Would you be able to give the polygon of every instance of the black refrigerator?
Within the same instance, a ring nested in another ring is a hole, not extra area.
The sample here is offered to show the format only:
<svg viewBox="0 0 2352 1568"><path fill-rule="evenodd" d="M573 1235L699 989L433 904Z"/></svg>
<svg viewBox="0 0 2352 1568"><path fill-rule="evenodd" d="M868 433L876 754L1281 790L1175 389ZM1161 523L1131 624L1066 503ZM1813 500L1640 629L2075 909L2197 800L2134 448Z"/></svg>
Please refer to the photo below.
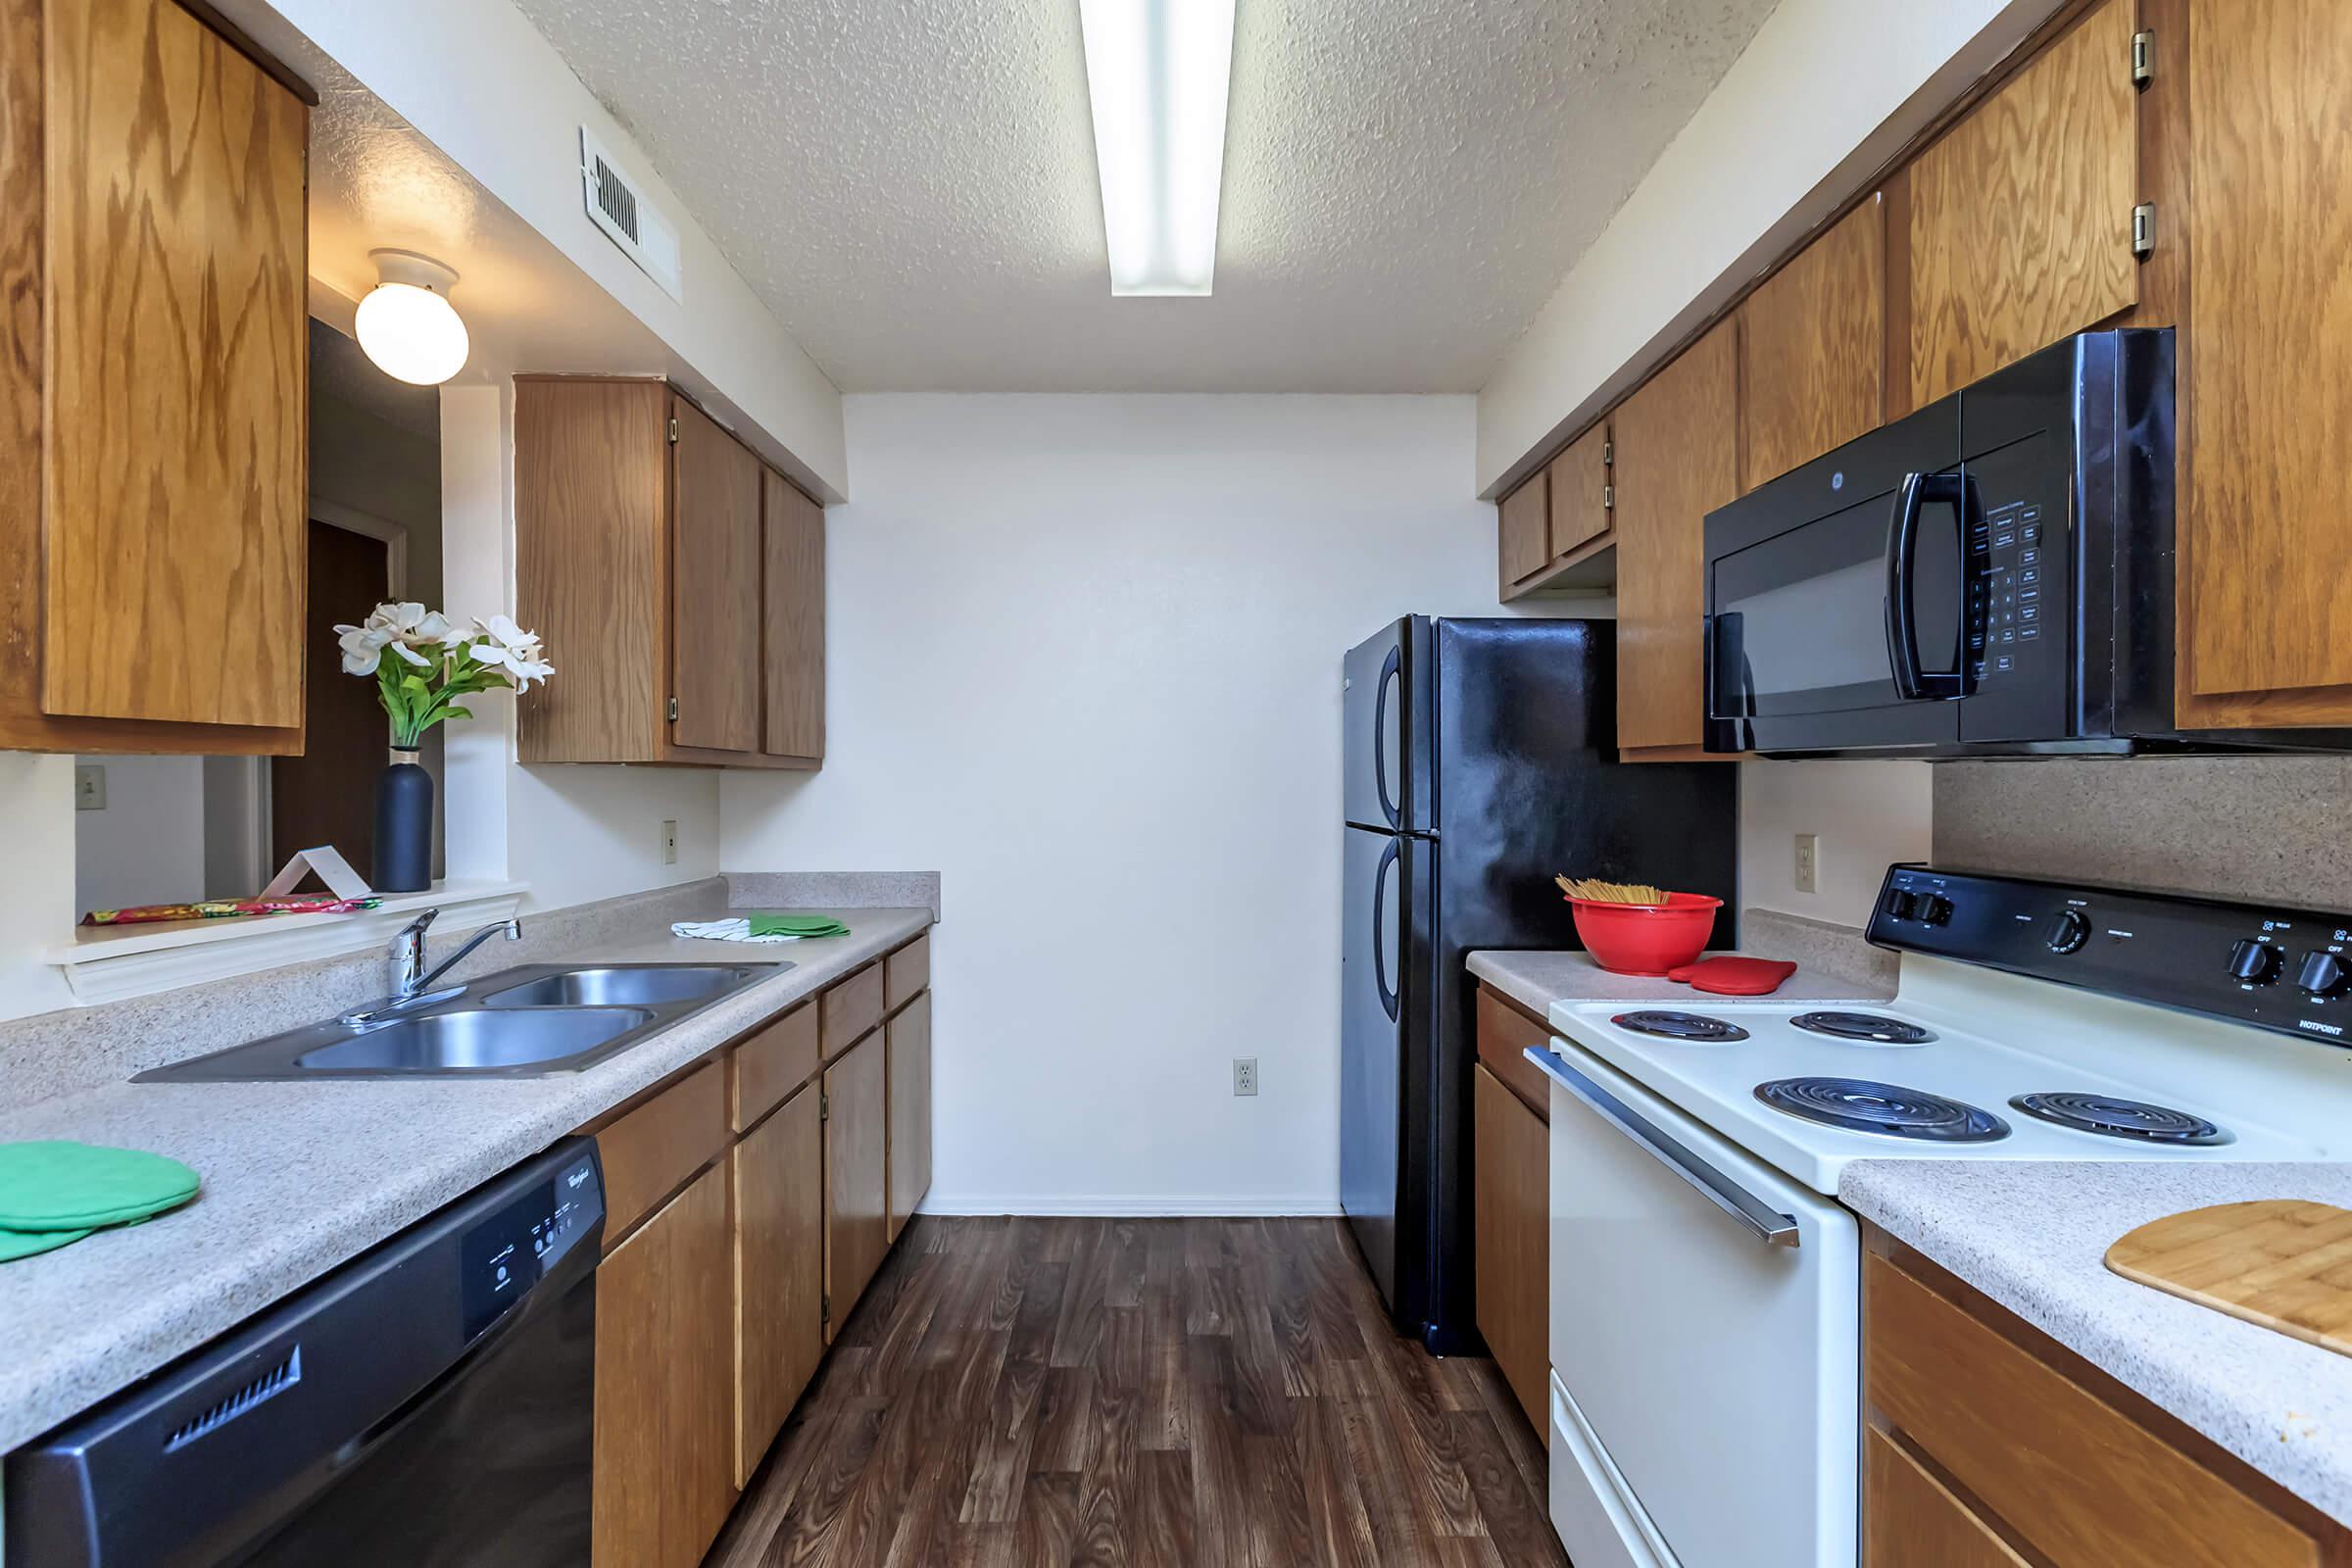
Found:
<svg viewBox="0 0 2352 1568"><path fill-rule="evenodd" d="M1398 1327L1441 1354L1476 1350L1471 1167L1475 991L1464 956L1477 949L1579 949L1570 908L1551 880L1556 873L1643 882L1725 898L1711 946L1734 945L1738 767L1728 762L1620 763L1615 744L1614 623L1604 620L1411 617L1396 622L1345 656L1341 1196L1360 1251Z"/></svg>

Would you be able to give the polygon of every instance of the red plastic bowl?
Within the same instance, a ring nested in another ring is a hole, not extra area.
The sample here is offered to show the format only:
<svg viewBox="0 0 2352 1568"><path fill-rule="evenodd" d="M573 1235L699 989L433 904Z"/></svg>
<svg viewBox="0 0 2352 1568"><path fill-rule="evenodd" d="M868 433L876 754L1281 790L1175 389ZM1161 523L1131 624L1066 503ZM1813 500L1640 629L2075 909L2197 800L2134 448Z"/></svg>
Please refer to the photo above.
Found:
<svg viewBox="0 0 2352 1568"><path fill-rule="evenodd" d="M1570 899L1576 931L1597 963L1610 971L1641 976L1662 976L1670 969L1692 962L1704 950L1723 900L1711 896L1669 892L1665 905L1641 905Z"/></svg>

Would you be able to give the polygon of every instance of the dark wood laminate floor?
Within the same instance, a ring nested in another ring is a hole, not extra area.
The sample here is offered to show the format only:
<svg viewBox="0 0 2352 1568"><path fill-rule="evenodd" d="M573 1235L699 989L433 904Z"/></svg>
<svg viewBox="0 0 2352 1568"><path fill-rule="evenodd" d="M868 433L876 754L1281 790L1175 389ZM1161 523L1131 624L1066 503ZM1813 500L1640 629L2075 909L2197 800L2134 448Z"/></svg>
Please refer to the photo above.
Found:
<svg viewBox="0 0 2352 1568"><path fill-rule="evenodd" d="M1141 1568L1297 1568L1316 1564L1502 1568L1567 1564L1544 1517L1544 1453L1490 1360L1432 1357L1392 1331L1340 1220L922 1219L900 1242L710 1553L704 1568L929 1568L1137 1565Z"/></svg>

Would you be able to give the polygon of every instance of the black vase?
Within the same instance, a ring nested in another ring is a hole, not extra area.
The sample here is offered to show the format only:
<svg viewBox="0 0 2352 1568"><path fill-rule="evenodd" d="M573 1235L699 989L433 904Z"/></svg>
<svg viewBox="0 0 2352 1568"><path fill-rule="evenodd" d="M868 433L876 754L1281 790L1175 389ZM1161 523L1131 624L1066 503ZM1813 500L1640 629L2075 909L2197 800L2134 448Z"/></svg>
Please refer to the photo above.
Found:
<svg viewBox="0 0 2352 1568"><path fill-rule="evenodd" d="M426 891L430 886L434 786L431 774L416 761L416 750L393 748L393 760L380 776L376 787L372 885L377 892Z"/></svg>

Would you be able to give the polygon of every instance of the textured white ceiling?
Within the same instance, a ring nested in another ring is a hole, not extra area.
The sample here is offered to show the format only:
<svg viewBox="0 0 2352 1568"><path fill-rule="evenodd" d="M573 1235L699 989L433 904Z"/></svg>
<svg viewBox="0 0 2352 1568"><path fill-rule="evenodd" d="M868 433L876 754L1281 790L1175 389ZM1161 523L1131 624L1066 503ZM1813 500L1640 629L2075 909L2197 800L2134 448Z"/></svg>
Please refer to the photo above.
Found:
<svg viewBox="0 0 2352 1568"><path fill-rule="evenodd" d="M1773 0L1240 0L1215 291L1208 299L1110 298L1076 0L517 0L589 86L612 110L738 270L843 390L1128 390L1474 391L1778 2Z"/></svg>

